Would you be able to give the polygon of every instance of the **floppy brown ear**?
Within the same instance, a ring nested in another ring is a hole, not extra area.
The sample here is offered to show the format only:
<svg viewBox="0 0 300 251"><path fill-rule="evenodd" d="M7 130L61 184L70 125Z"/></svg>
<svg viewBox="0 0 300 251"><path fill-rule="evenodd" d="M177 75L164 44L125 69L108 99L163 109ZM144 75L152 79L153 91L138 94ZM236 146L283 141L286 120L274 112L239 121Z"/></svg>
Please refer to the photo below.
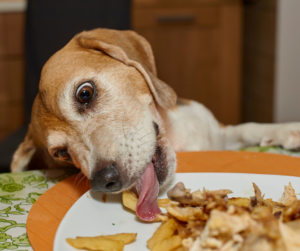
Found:
<svg viewBox="0 0 300 251"><path fill-rule="evenodd" d="M29 125L28 130L23 142L22 142L14 153L11 165L11 172L20 172L25 170L34 154L36 152L36 148L33 141L31 129L31 125Z"/></svg>
<svg viewBox="0 0 300 251"><path fill-rule="evenodd" d="M115 59L120 61L129 66L133 66L143 75L156 102L161 106L165 108L170 108L174 106L176 102L176 94L172 88L162 81L157 78L156 70L153 53L150 44L143 37L132 31L122 31L103 29L97 29L90 31L85 31L75 36L75 39L80 46L84 48L98 50L103 52Z"/></svg>

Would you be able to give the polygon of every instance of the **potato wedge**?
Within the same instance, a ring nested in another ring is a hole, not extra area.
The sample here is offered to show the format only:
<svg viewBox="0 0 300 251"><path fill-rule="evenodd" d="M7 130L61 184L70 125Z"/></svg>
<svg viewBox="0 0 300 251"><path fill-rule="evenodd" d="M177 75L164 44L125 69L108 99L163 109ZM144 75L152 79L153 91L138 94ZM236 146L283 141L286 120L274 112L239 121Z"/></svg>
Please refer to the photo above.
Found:
<svg viewBox="0 0 300 251"><path fill-rule="evenodd" d="M150 250L153 251L169 251L173 250L178 247L181 246L182 240L180 236L178 235L174 235L164 240L159 242L154 245L153 249Z"/></svg>
<svg viewBox="0 0 300 251"><path fill-rule="evenodd" d="M150 250L152 250L155 244L164 240L172 236L174 233L176 229L176 224L173 218L161 224L159 228L155 231L152 237L147 241L147 245Z"/></svg>
<svg viewBox="0 0 300 251"><path fill-rule="evenodd" d="M123 241L125 245L134 242L137 236L137 233L121 233L113 235L108 235L104 236L105 238L113 240L122 241Z"/></svg>
<svg viewBox="0 0 300 251"><path fill-rule="evenodd" d="M68 238L66 239L67 243L68 243L75 248L80 249L86 249L94 251L122 251L124 247L124 243L123 241L108 239L104 237L98 238L100 237L81 237L76 239Z"/></svg>
<svg viewBox="0 0 300 251"><path fill-rule="evenodd" d="M137 237L137 233L118 233L120 234L108 235L101 236L89 237L92 238L99 239L104 238L119 241L123 241L125 245L128 244L132 243L136 238ZM85 237L76 237L79 238L87 238Z"/></svg>

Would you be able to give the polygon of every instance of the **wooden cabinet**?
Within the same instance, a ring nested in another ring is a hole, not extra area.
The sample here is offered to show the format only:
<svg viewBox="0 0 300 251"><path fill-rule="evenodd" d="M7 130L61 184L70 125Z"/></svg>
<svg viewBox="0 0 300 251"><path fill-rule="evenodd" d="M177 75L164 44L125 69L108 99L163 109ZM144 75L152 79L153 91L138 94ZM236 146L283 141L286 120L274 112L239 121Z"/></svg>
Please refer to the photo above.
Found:
<svg viewBox="0 0 300 251"><path fill-rule="evenodd" d="M240 1L228 0L171 0L134 0L132 7L132 28L146 38L152 46L158 71L158 77L174 88L178 96L196 100L207 106L215 115L219 121L228 124L236 124L240 122L241 84L240 74L241 66L241 27L242 9Z"/></svg>
<svg viewBox="0 0 300 251"><path fill-rule="evenodd" d="M275 68L276 54L275 56L276 34L276 21L278 12L277 7L278 1L274 0L256 1L247 0L244 9L244 28L243 32L244 36L243 51L243 69L242 73L243 77L243 86L242 121L245 122L253 121L263 123L269 123L273 122L274 86Z"/></svg>
<svg viewBox="0 0 300 251"><path fill-rule="evenodd" d="M25 75L24 66L24 23L25 13L0 13L0 140L16 129L24 123L24 73Z"/></svg>

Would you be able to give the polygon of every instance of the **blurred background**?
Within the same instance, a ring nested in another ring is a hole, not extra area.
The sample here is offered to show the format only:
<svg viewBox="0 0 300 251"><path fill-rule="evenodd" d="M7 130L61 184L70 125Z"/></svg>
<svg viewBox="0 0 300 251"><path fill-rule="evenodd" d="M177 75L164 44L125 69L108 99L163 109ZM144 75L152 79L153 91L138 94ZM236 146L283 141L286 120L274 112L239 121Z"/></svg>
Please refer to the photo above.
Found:
<svg viewBox="0 0 300 251"><path fill-rule="evenodd" d="M244 122L259 122L263 123L276 122L300 121L300 35L299 22L300 0L143 0L20 0L0 0L0 153L0 172L8 170L12 154L24 137L27 130L26 126L30 120L30 110L37 91L40 74L43 65L51 55L61 48L78 32L100 27L124 30L131 29L144 36L152 46L157 66L159 78L172 86L180 97L197 100L207 106L215 115L219 121L225 124L236 124Z"/></svg>

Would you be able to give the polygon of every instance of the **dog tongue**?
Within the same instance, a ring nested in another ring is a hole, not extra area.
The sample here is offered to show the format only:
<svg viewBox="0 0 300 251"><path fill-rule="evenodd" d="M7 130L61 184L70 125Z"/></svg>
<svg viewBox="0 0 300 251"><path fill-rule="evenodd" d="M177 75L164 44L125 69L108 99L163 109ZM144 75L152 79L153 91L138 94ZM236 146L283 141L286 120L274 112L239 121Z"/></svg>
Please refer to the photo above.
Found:
<svg viewBox="0 0 300 251"><path fill-rule="evenodd" d="M157 200L159 189L159 185L157 177L152 163L150 163L146 168L143 175L142 176L138 181L135 187L139 196L138 203L137 201L136 213L141 219L147 221L151 221L156 218L157 213L158 214L162 212L161 211L158 206Z"/></svg>

